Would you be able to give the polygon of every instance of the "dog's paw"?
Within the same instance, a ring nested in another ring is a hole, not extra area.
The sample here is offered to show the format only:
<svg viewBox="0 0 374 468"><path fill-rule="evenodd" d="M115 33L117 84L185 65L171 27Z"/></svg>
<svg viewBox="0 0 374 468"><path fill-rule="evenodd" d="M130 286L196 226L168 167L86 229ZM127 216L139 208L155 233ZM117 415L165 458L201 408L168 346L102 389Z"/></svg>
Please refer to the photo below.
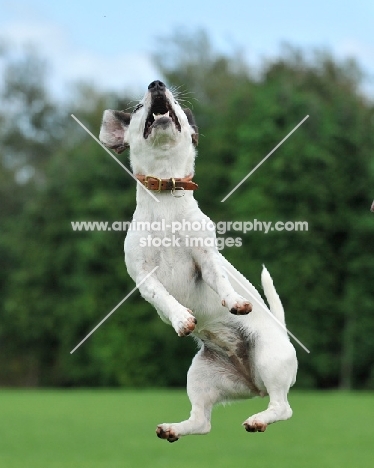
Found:
<svg viewBox="0 0 374 468"><path fill-rule="evenodd" d="M252 310L252 304L239 295L235 296L237 297L227 297L222 300L222 304L223 306L228 308L231 313L235 315L245 315L251 312Z"/></svg>
<svg viewBox="0 0 374 468"><path fill-rule="evenodd" d="M172 323L175 330L179 336L187 336L193 332L195 328L197 322L196 318L192 315L192 311L188 309L184 309L176 316Z"/></svg>
<svg viewBox="0 0 374 468"><path fill-rule="evenodd" d="M267 426L267 424L255 419L251 418L247 420L242 424L247 432L263 432L266 430Z"/></svg>
<svg viewBox="0 0 374 468"><path fill-rule="evenodd" d="M167 424L161 424L157 426L156 433L157 437L168 440L171 443L176 441L180 439L176 432L172 427L171 425Z"/></svg>

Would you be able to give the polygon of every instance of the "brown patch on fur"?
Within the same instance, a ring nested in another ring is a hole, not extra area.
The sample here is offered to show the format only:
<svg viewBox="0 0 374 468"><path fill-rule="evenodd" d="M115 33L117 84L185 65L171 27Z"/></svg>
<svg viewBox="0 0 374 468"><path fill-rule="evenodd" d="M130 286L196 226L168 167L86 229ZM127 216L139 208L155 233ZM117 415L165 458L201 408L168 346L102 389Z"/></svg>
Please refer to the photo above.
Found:
<svg viewBox="0 0 374 468"><path fill-rule="evenodd" d="M193 270L192 277L196 282L201 280L202 278L202 274L201 269L199 264L194 261L193 264Z"/></svg>
<svg viewBox="0 0 374 468"><path fill-rule="evenodd" d="M233 333L229 335L227 342L226 342L216 334L209 331L204 330L202 340L204 343L204 357L213 361L219 360L223 364L229 365L231 373L234 369L234 374L244 381L249 390L255 395L260 395L261 392L254 382L252 366L250 356L251 341L239 328L229 327L229 330Z"/></svg>

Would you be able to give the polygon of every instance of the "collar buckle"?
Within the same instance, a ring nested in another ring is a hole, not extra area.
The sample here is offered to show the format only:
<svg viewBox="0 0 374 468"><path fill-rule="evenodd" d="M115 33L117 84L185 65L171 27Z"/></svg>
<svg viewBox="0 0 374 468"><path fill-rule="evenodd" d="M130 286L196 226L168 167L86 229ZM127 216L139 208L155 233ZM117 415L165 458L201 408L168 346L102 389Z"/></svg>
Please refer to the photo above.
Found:
<svg viewBox="0 0 374 468"><path fill-rule="evenodd" d="M161 192L162 184L162 179L151 175L146 175L148 176L144 176L144 184L147 189L149 189L148 184L149 179L156 179L158 182L158 188L153 191L160 192Z"/></svg>

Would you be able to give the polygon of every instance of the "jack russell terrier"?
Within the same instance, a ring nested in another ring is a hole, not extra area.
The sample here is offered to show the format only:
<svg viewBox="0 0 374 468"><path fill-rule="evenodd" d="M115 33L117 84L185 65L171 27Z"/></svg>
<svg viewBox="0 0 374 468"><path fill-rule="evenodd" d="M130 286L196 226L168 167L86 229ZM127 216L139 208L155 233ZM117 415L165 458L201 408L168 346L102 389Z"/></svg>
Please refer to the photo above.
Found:
<svg viewBox="0 0 374 468"><path fill-rule="evenodd" d="M193 335L200 347L187 374L187 391L192 407L189 419L178 423L164 423L157 426L157 437L173 442L186 435L209 433L211 426L211 413L214 405L225 401L269 395L268 409L248 417L243 424L247 432L264 432L268 424L291 418L292 411L287 399L289 388L295 383L297 368L296 354L285 329L284 311L270 275L264 266L262 273L262 285L272 314L263 311L267 306L254 286L231 265L219 252L216 245L215 230L209 229L195 230L196 223L206 227L211 221L199 208L193 194L198 185L193 180L198 132L191 110L182 108L170 90L160 81L156 80L149 85L147 92L131 114L123 111L105 110L99 138L108 147L120 153L129 147L131 167L137 180L137 204L133 219L147 227L147 231L129 230L125 240L125 261L129 274L138 285L142 297L153 305L163 321L171 325L179 336ZM163 242L177 236L177 243ZM197 236L200 242L192 244L191 239ZM162 220L164 231L157 228ZM156 194L157 200L146 191ZM150 242L144 243L145 236Z"/></svg>

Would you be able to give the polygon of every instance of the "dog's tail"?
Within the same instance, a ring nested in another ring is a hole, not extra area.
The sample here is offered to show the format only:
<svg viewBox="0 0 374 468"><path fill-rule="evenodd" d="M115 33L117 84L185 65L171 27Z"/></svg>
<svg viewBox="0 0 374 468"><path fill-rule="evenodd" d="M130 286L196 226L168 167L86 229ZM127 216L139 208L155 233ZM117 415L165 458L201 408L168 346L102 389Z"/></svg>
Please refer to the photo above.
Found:
<svg viewBox="0 0 374 468"><path fill-rule="evenodd" d="M230 282L236 291L244 297L251 301L252 298L254 298L267 309L267 307L263 299L255 287L221 254L219 254L223 267L227 270ZM285 316L283 306L274 286L273 281L266 267L264 265L261 277L263 289L271 311L275 318L285 327ZM236 281L232 282L232 277Z"/></svg>
<svg viewBox="0 0 374 468"><path fill-rule="evenodd" d="M267 268L263 264L263 268L261 276L261 280L265 295L269 305L271 311L281 324L285 326L285 316L283 307L279 296L274 286L273 281Z"/></svg>

